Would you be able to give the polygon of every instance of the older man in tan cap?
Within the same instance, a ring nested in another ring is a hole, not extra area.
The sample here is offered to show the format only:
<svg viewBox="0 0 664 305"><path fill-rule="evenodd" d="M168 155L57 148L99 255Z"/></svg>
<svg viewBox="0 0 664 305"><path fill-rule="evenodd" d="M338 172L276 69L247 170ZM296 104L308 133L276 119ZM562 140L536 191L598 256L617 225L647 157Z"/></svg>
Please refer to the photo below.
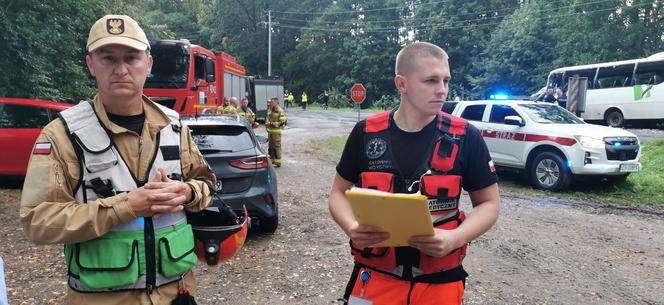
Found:
<svg viewBox="0 0 664 305"><path fill-rule="evenodd" d="M154 304L194 304L195 282L191 270L197 260L191 226L187 224L184 211L199 211L209 205L215 178L191 138L187 127L180 124L177 113L154 103L143 95L143 85L152 66L147 37L135 20L124 15L106 15L92 26L88 37L86 63L97 84L98 93L92 102L85 101L60 113L60 117L45 127L39 137L29 165L21 200L20 216L27 238L38 244L64 244L69 288L67 295L67 304Z"/></svg>

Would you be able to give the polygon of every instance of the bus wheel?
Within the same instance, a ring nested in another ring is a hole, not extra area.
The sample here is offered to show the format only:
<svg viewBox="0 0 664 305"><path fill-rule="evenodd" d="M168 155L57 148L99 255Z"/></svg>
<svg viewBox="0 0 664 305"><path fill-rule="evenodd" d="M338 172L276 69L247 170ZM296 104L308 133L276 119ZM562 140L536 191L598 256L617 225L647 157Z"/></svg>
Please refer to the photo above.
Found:
<svg viewBox="0 0 664 305"><path fill-rule="evenodd" d="M614 109L611 109L605 116L605 122L607 126L614 127L622 127L624 124L624 117L622 113L618 110Z"/></svg>
<svg viewBox="0 0 664 305"><path fill-rule="evenodd" d="M534 186L539 189L555 191L561 190L568 187L572 179L572 175L570 171L566 166L564 159L559 154L552 152L546 151L538 154L530 164L529 171L529 176Z"/></svg>

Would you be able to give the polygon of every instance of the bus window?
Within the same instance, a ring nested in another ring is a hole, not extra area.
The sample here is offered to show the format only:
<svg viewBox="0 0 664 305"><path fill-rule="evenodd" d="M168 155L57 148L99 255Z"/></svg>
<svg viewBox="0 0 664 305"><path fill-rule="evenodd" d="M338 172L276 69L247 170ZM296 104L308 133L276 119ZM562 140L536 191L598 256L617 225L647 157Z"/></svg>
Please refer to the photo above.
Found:
<svg viewBox="0 0 664 305"><path fill-rule="evenodd" d="M625 86L626 80L627 79L631 78L634 70L634 64L627 64L623 65L604 67L600 67L595 83L595 89L616 88Z"/></svg>
<svg viewBox="0 0 664 305"><path fill-rule="evenodd" d="M588 68L590 69L574 70L569 70L565 72L565 85L566 85L570 77L578 76L581 77L586 77L588 80L588 89L593 89L593 81L595 78L595 76L597 68ZM563 87L564 91L567 87Z"/></svg>
<svg viewBox="0 0 664 305"><path fill-rule="evenodd" d="M639 63L636 69L635 78L635 84L651 85L655 85L661 83L664 79L664 61L660 61L658 62L645 62Z"/></svg>
<svg viewBox="0 0 664 305"><path fill-rule="evenodd" d="M567 80L565 78L567 77L562 77L566 74L563 72L558 72L556 73L552 73L549 78L549 82L548 85L549 87L560 88L565 88L567 84Z"/></svg>

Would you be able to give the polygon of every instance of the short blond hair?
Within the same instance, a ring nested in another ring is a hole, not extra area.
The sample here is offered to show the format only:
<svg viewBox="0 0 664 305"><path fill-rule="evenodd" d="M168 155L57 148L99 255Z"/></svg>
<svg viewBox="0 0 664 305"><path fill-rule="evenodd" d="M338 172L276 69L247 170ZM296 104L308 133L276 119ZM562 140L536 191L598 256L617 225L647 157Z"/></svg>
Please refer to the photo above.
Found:
<svg viewBox="0 0 664 305"><path fill-rule="evenodd" d="M409 74L415 67L417 58L432 57L442 60L448 60L448 55L443 49L436 45L426 42L414 42L402 48L396 56L395 71L395 75L399 74L404 75Z"/></svg>

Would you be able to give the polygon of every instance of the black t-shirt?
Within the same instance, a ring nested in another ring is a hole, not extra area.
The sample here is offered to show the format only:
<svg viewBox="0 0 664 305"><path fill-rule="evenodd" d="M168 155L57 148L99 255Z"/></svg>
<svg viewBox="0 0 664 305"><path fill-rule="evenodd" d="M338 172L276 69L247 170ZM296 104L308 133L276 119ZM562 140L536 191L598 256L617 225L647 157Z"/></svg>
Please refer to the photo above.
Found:
<svg viewBox="0 0 664 305"><path fill-rule="evenodd" d="M391 116L388 130L396 165L407 181L416 181L421 173L420 169L426 162L432 153L434 136L436 131L436 119L417 132L409 132L400 130ZM498 182L495 172L491 167L491 158L485 143L478 129L468 123L460 154L460 169L459 173L462 177L463 188L467 191L476 191ZM357 185L362 169L362 160L366 159L364 148L365 144L364 135L365 120L357 123L349 136L340 160L336 168L339 176Z"/></svg>
<svg viewBox="0 0 664 305"><path fill-rule="evenodd" d="M142 113L138 115L127 116L123 116L107 113L109 120L118 125L131 131L135 132L139 135L141 135L145 119L145 115L146 114Z"/></svg>

